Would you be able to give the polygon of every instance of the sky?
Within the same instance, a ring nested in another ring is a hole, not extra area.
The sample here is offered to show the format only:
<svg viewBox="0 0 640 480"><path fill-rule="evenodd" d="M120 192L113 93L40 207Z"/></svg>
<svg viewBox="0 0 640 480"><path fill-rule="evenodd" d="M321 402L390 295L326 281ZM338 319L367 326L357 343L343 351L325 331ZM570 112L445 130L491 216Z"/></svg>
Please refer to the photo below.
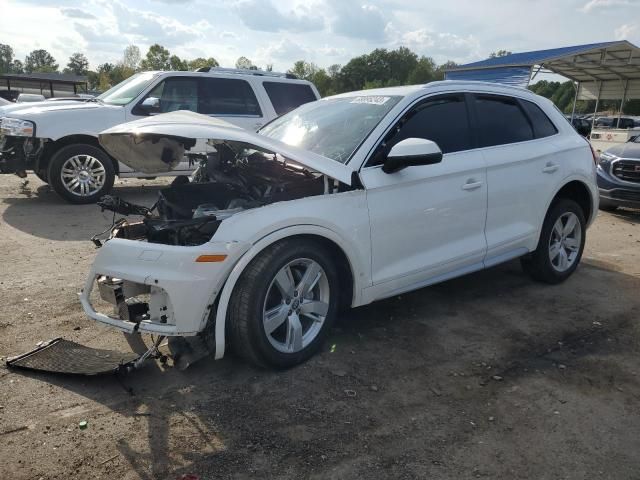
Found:
<svg viewBox="0 0 640 480"><path fill-rule="evenodd" d="M73 52L85 53L93 69L102 62L118 62L126 45L137 44L144 55L151 44L158 43L183 58L214 57L225 67L233 67L238 56L246 56L261 68L271 63L276 71L287 71L296 60L303 59L324 67L334 64L344 64L351 58L378 48L409 47L418 54L430 56L439 64L449 60L462 63L484 59L493 51L504 49L516 52L623 39L640 46L640 0L360 0L14 0L0 0L0 43L12 45L16 58L23 60L31 50L43 48L53 54L62 69Z"/></svg>

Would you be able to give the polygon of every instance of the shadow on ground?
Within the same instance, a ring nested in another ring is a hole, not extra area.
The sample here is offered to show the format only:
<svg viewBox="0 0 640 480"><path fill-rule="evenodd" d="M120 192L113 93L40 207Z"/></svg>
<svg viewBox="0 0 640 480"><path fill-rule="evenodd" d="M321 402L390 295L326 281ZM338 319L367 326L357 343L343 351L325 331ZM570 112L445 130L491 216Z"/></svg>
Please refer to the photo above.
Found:
<svg viewBox="0 0 640 480"><path fill-rule="evenodd" d="M286 371L257 370L230 356L219 362L206 360L182 373L153 363L124 378L78 378L29 373L24 375L71 391L98 406L90 423L90 440L106 462L65 466L60 473L102 478L121 478L172 479L193 472L203 478L587 478L594 472L607 471L611 478L630 478L638 466L636 453L640 447L639 381L628 365L611 368L612 360L627 354L637 366L639 338L634 322L639 307L637 278L586 264L566 283L552 287L534 283L521 273L517 261L505 265L346 312L338 322L323 352L302 366ZM583 419L597 412L597 435ZM100 428L116 429L117 434L100 436ZM607 440L594 442L594 435Z"/></svg>
<svg viewBox="0 0 640 480"><path fill-rule="evenodd" d="M2 216L2 220L11 226L27 234L51 240L89 240L91 236L104 230L112 223L113 214L109 212L101 212L100 208L94 204L86 205L77 205L71 204L62 199L47 185L37 180L31 180L26 188L21 188L17 182L15 195L2 199L3 203L8 204ZM166 187L165 183L159 184L137 181L135 185L129 185L118 182L112 191L112 195L119 196L130 202L151 206L155 203L159 190Z"/></svg>

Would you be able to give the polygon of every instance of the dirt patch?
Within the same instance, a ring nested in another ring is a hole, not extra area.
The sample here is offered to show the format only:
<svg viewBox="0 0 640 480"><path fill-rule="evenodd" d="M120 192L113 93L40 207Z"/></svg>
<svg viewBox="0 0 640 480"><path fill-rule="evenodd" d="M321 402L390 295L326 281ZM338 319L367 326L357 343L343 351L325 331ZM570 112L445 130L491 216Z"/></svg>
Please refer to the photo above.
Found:
<svg viewBox="0 0 640 480"><path fill-rule="evenodd" d="M615 215L601 213L588 235L585 263L567 283L553 287L533 283L515 262L350 311L340 318L324 351L305 365L282 373L255 369L233 358L206 360L183 372L152 363L127 377L79 378L0 370L0 479L174 479L191 472L203 479L224 478L340 479L345 478L536 478L638 478L640 447L638 293L640 285L640 234L637 214L623 211ZM66 205L33 176L25 193L16 177L0 176L0 291L4 306L0 311L0 355L5 356L28 350L40 340L60 336L86 345L111 349L131 349L123 335L85 319L76 297L96 251L87 238L108 226L112 217L93 206ZM162 182L129 181L115 187L126 199L150 204ZM89 427L81 431L77 423L86 419Z"/></svg>

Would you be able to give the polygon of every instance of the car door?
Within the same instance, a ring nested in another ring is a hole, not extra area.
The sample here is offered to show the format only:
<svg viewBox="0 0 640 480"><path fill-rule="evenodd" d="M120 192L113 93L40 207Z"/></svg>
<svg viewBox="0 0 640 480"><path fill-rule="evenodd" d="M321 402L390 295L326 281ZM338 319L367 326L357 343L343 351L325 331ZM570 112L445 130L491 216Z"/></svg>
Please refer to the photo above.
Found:
<svg viewBox="0 0 640 480"><path fill-rule="evenodd" d="M147 116L139 107L145 99L152 97L159 99L159 109L152 114L168 113L180 110L185 110L197 112L200 98L198 77L192 76L171 76L163 79L145 95L131 111L129 121L136 119L143 118ZM187 172L193 170L193 166L186 157L175 169L179 173L180 171ZM133 172L134 171L125 165L121 164L121 173Z"/></svg>
<svg viewBox="0 0 640 480"><path fill-rule="evenodd" d="M484 230L486 215L487 191L486 170L482 154L473 148L468 107L464 94L448 94L428 98L409 108L378 146L368 163L361 171L361 178L366 190L371 229L372 257L372 299L381 298L452 276L481 268L486 249ZM381 166L391 146L406 138L423 138L436 142L444 154L441 162L433 165L412 166L391 174L384 173Z"/></svg>
<svg viewBox="0 0 640 480"><path fill-rule="evenodd" d="M548 201L552 196L558 182L564 175L564 167L555 157L557 148L547 137L557 134L557 129L539 107L531 102L508 96L477 93L472 96L475 129L478 143L487 166L488 202L486 229L487 246L486 267L521 255L535 248Z"/></svg>
<svg viewBox="0 0 640 480"><path fill-rule="evenodd" d="M210 77L200 77L200 84L198 113L218 118L254 132L265 123L263 111L252 87L245 79Z"/></svg>

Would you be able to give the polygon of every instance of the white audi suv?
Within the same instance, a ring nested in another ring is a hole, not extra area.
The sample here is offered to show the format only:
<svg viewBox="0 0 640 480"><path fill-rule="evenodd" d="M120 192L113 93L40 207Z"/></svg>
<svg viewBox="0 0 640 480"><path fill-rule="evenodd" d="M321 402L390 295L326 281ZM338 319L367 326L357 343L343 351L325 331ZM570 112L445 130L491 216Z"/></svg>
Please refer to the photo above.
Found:
<svg viewBox="0 0 640 480"><path fill-rule="evenodd" d="M340 309L364 305L520 257L524 269L538 280L554 284L565 280L578 268L588 227L599 210L593 151L550 101L523 89L473 82L444 81L424 85L368 90L343 94L308 103L264 126L257 134L221 121L185 111L160 115L113 127L100 135L101 147L130 168L151 174L170 171L186 156L200 165L193 176L160 192L158 202L151 208L132 205L115 198L106 198L100 205L128 217L117 222L96 257L80 299L90 318L125 331L204 339L218 359L228 347L255 364L285 368L300 363L318 351ZM105 300L116 308L99 311Z"/></svg>

